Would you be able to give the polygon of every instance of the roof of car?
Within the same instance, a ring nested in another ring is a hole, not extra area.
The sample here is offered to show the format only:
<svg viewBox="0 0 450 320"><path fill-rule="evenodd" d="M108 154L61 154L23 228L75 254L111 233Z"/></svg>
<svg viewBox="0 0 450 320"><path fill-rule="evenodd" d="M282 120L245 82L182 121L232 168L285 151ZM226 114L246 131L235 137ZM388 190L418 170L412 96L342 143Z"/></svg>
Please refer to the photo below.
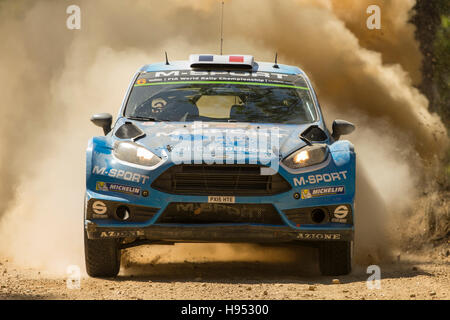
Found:
<svg viewBox="0 0 450 320"><path fill-rule="evenodd" d="M293 66L281 64L278 64L278 68L274 68L274 62L255 62L251 71L256 72L256 71L263 72L268 72L288 74L297 74L306 75L300 68ZM157 71L178 70L188 70L192 69L190 65L190 61L186 60L182 60L178 61L170 61L168 65L164 62L149 64L143 66L139 71L142 72L153 72ZM248 69L244 71L249 71Z"/></svg>

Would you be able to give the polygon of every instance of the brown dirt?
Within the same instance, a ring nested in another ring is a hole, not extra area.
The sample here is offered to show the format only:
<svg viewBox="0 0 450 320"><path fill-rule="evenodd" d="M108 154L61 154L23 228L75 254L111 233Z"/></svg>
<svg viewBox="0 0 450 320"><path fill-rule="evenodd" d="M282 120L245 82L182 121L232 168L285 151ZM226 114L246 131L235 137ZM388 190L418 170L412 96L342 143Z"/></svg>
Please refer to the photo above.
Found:
<svg viewBox="0 0 450 320"><path fill-rule="evenodd" d="M350 275L337 277L323 277L319 275L315 265L304 268L297 262L220 261L212 262L160 262L154 258L147 264L133 263L122 269L118 277L114 279L94 279L83 275L80 289L67 289L65 277L54 277L33 269L21 269L5 259L0 259L0 299L157 299L325 299L433 299L448 300L450 296L450 267L449 244L445 243L436 248L429 248L420 252L398 256L396 262L381 264L381 289L368 289L366 283L368 276L365 266L356 266ZM333 278L339 279L340 284L333 284ZM315 252L311 252L308 258L313 258Z"/></svg>

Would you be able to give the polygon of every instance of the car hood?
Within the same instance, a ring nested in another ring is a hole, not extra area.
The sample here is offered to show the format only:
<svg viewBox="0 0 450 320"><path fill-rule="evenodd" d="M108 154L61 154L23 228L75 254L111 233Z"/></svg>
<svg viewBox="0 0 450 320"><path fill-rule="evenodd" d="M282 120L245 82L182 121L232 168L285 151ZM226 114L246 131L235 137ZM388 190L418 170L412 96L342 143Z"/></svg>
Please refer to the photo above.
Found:
<svg viewBox="0 0 450 320"><path fill-rule="evenodd" d="M200 148L210 148L214 150L225 150L229 153L232 149L236 154L243 154L248 157L255 153L268 151L272 150L273 154L281 155L283 157L304 146L305 142L299 138L300 134L313 124L273 124L213 122L154 122L132 121L122 118L116 123L113 135L115 136L118 129L126 122L130 122L141 130L145 134L135 140L137 143L144 146L160 157L174 152L188 145L195 149L194 158L201 157ZM249 148L250 137L257 135L260 137L261 145L254 144ZM264 141L273 141L268 150ZM223 137L229 137L225 140Z"/></svg>

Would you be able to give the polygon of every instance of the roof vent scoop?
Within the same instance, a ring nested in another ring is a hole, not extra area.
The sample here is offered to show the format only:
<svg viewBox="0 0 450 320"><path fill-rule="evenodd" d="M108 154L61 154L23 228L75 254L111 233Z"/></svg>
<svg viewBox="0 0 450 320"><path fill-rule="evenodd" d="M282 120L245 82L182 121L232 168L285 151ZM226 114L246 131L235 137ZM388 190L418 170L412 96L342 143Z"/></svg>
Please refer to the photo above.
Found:
<svg viewBox="0 0 450 320"><path fill-rule="evenodd" d="M254 60L253 56L247 55L223 55L201 54L191 54L190 57L190 64L191 68L214 69L252 69L253 67Z"/></svg>

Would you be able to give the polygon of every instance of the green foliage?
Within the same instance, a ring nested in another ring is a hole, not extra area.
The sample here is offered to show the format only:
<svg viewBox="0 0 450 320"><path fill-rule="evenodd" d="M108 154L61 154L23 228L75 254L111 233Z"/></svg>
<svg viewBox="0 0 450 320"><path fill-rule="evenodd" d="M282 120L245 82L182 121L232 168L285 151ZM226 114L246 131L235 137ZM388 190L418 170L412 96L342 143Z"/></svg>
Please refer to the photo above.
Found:
<svg viewBox="0 0 450 320"><path fill-rule="evenodd" d="M434 74L433 81L438 92L439 99L436 103L436 109L443 119L446 126L450 129L450 15L441 15L441 24L437 30L434 46Z"/></svg>
<svg viewBox="0 0 450 320"><path fill-rule="evenodd" d="M438 0L438 8L441 19L441 23L437 28L434 43L433 80L439 99L437 99L435 108L440 115L450 132L450 5L448 0Z"/></svg>

